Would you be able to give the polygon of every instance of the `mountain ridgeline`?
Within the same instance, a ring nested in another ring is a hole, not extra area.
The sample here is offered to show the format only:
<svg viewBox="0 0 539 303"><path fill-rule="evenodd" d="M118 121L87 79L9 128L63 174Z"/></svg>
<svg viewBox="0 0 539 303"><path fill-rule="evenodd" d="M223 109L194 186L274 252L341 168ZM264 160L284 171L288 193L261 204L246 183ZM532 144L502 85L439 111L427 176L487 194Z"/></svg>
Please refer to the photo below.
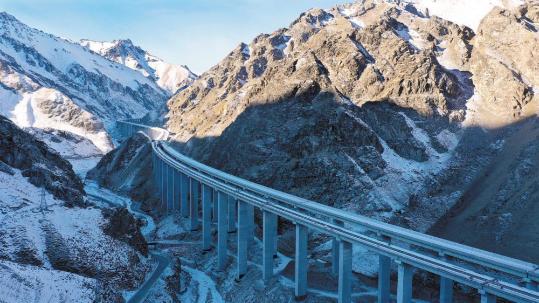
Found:
<svg viewBox="0 0 539 303"><path fill-rule="evenodd" d="M111 150L115 120L142 117L151 112L164 112L166 99L176 91L189 85L196 76L185 67L168 64L135 46L128 40L121 40L109 43L84 40L79 44L43 32L26 25L7 13L0 13L0 104L0 112L21 127L49 128L70 132L89 139L103 152Z"/></svg>
<svg viewBox="0 0 539 303"><path fill-rule="evenodd" d="M268 186L323 203L403 225L418 230L427 231L456 205L469 204L466 193L472 181L482 177L485 169L505 147L504 143L522 127L521 121L534 124L538 101L539 43L537 5L531 2L492 8L473 29L430 14L412 1L360 1L326 10L313 9L304 13L287 28L260 35L248 44L241 44L215 66L169 100L168 128L175 136L178 148L188 155L217 168ZM468 228L473 227L480 216L502 234L511 230L498 218L505 215L494 209L487 213L483 210L470 213L466 220ZM482 246L489 242L500 243L500 238L469 239L467 243ZM520 258L523 254L513 247L497 249ZM539 243L537 236L530 235L529 241ZM520 199L518 203L534 204ZM520 55L509 49L518 48Z"/></svg>

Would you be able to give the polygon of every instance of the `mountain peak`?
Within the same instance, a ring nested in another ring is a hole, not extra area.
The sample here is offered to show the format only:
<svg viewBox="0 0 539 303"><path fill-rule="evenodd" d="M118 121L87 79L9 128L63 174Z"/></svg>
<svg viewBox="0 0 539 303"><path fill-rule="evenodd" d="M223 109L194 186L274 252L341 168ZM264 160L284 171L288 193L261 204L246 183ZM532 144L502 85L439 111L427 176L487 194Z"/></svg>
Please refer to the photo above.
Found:
<svg viewBox="0 0 539 303"><path fill-rule="evenodd" d="M21 22L12 15L4 11L2 12L0 12L0 20L7 20L13 22L13 21L18 22L20 23Z"/></svg>
<svg viewBox="0 0 539 303"><path fill-rule="evenodd" d="M119 39L111 42L95 41L84 39L80 41L81 45L110 60L124 65L143 74L146 77L153 79L162 88L171 94L189 85L197 76L193 73L184 65L176 65L167 63L136 45L129 39Z"/></svg>

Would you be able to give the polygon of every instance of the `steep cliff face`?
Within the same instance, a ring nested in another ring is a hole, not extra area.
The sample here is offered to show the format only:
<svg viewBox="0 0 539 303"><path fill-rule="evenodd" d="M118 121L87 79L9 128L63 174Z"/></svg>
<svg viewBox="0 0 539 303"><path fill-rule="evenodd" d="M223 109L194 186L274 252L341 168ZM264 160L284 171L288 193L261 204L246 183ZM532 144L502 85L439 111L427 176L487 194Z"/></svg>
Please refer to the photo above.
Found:
<svg viewBox="0 0 539 303"><path fill-rule="evenodd" d="M469 107L473 109L470 122L495 127L508 124L515 119L537 114L537 110L539 99L539 51L536 47L539 45L538 24L532 21L534 8L537 9L539 2L530 2L514 10L495 8L480 23L477 36L473 42L474 49L469 64L470 71L473 75L473 80L478 94Z"/></svg>

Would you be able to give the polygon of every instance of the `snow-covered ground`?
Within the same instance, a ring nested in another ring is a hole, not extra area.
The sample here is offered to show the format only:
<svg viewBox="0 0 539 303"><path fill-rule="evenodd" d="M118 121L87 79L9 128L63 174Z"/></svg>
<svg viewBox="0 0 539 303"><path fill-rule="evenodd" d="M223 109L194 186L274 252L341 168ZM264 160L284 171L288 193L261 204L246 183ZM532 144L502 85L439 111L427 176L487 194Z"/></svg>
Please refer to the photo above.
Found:
<svg viewBox="0 0 539 303"><path fill-rule="evenodd" d="M77 268L82 271L93 271L113 277L119 273L127 271L137 271L143 275L147 269L144 264L144 258L125 243L112 238L104 233L102 226L107 222L99 208L66 208L63 201L57 200L49 193L31 184L17 169L13 169L14 175L0 171L0 236L0 257L0 302L94 302L97 281L74 273L69 273L55 269L58 265ZM41 208L41 195L43 191L47 209ZM113 279L132 279L122 275ZM141 263L133 262L134 258L139 258Z"/></svg>
<svg viewBox="0 0 539 303"><path fill-rule="evenodd" d="M94 302L97 284L95 280L70 273L56 270L47 269L30 265L23 265L7 261L0 261L0 302L32 302L37 303L66 302L89 303Z"/></svg>

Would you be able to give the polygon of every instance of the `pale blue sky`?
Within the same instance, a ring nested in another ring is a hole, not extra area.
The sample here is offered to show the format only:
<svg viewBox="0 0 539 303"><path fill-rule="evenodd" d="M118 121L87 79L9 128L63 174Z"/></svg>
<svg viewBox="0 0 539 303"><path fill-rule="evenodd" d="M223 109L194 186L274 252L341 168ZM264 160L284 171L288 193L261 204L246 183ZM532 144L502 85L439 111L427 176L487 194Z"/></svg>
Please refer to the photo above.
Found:
<svg viewBox="0 0 539 303"><path fill-rule="evenodd" d="M347 0L222 0L107 0L0 0L0 10L8 12L26 24L56 35L76 41L82 38L97 40L112 40L120 38L129 38L136 44L169 62L188 65L194 72L201 73L214 65L241 42L250 42L258 33L269 33L278 28L288 26L301 12L313 7L327 8L337 3L347 2Z"/></svg>

